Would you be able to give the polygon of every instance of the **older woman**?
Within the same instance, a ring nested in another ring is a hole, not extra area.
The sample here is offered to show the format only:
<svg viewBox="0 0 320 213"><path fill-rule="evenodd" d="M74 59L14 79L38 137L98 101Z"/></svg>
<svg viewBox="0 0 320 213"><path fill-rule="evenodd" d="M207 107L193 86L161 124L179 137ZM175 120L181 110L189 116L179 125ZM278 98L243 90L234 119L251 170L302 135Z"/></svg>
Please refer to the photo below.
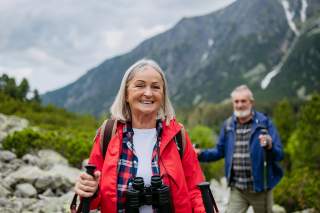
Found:
<svg viewBox="0 0 320 213"><path fill-rule="evenodd" d="M95 138L95 143L91 152L89 162L97 167L93 177L85 173L81 174L76 183L75 190L77 194L83 197L93 196L90 209L100 208L102 212L127 212L128 191L135 177L142 177L146 186L149 184L152 176L160 175L164 185L168 186L171 194L169 198L174 212L179 213L205 212L200 191L196 184L205 181L195 153L187 133L183 136L187 139L181 159L177 147L173 139L183 127L174 119L174 111L169 99L166 80L163 71L155 61L143 59L132 65L126 72L122 80L120 88L111 109L112 118L124 122L117 122L117 133L111 138L104 160L100 146L100 129ZM139 212L153 212L151 205L143 205L139 207Z"/></svg>

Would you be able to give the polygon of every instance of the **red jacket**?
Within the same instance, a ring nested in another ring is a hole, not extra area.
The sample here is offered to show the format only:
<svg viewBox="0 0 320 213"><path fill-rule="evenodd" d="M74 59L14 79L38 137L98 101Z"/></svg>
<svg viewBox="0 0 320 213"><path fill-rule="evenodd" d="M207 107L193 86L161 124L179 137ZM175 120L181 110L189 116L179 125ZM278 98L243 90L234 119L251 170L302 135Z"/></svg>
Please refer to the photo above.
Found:
<svg viewBox="0 0 320 213"><path fill-rule="evenodd" d="M182 127L174 120L172 120L169 126L163 124L163 128L162 137L160 145L160 154L159 165L164 184L168 185L171 191L172 199L175 213L205 213L201 193L197 186L197 184L204 181L204 177L202 172L195 152L194 151L188 135L186 133L186 143L184 153L182 160L181 161L177 146L172 139L179 131ZM101 171L101 180L99 185L100 189L97 197L91 201L91 209L95 209L100 206L102 213L117 213L117 171L118 161L120 157L123 128L123 124L118 121L117 131L114 137L112 137L108 146L107 152L104 161L101 153L100 144L100 135L99 132L95 139L93 148L91 152L89 162L97 166L97 170Z"/></svg>

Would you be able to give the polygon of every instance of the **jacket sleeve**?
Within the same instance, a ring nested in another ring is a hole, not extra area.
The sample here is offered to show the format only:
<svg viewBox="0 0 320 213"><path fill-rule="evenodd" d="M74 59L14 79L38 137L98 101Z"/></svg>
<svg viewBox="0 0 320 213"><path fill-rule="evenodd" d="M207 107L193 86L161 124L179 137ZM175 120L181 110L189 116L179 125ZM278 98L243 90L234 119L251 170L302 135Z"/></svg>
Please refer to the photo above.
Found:
<svg viewBox="0 0 320 213"><path fill-rule="evenodd" d="M97 133L94 139L94 142L93 147L91 151L89 159L89 163L95 165L97 170L101 172L102 171L103 161L104 161L102 155L100 145L100 129L98 129ZM90 205L90 209L97 209L100 205L101 195L98 190L98 192L97 195L93 198L91 200Z"/></svg>
<svg viewBox="0 0 320 213"><path fill-rule="evenodd" d="M269 149L269 153L271 154L271 159L274 161L281 161L284 157L282 144L278 133L275 127L270 119L268 119L268 130L270 137L271 135L272 141L272 147L270 151Z"/></svg>
<svg viewBox="0 0 320 213"><path fill-rule="evenodd" d="M220 131L220 133L218 138L218 142L216 146L217 147L202 150L198 157L199 161L201 162L205 162L216 161L224 157L225 147L225 139L226 141L225 132L225 124L226 126L225 122Z"/></svg>
<svg viewBox="0 0 320 213"><path fill-rule="evenodd" d="M205 210L202 198L201 192L197 185L198 184L204 181L204 176L201 169L197 156L193 148L189 137L187 133L185 133L186 141L185 149L184 154L182 160L182 164L189 193L189 197L190 197L193 210L194 213L205 213Z"/></svg>

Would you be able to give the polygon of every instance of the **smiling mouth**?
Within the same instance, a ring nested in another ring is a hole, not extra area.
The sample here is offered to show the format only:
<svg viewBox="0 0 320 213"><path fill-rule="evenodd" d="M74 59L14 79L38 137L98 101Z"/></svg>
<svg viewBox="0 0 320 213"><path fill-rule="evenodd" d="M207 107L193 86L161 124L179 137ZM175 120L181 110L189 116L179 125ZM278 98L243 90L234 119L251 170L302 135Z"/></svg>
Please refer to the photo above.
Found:
<svg viewBox="0 0 320 213"><path fill-rule="evenodd" d="M153 101L140 101L140 103L145 104L153 104L155 102Z"/></svg>

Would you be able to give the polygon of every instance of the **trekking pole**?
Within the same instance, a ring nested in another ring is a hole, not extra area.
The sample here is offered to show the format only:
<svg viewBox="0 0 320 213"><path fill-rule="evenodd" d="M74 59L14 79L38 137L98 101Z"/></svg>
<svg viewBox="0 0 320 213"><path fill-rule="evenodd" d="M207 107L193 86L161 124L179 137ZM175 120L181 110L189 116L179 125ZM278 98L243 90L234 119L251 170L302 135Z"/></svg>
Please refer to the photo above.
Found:
<svg viewBox="0 0 320 213"><path fill-rule="evenodd" d="M263 151L264 149L263 153L263 157L264 163L263 161L264 169L264 189L266 192L267 188L267 156L266 158L267 152L266 150L267 146L267 141L264 142ZM259 134L263 135L267 135L268 133L267 129L266 128L262 128L264 129L261 129L261 133Z"/></svg>
<svg viewBox="0 0 320 213"><path fill-rule="evenodd" d="M81 213L89 213L90 211L90 201L91 197L85 197L84 199L83 197L83 202L82 209ZM86 172L88 174L94 177L94 172L96 168L96 166L91 164L89 164L85 166Z"/></svg>
<svg viewBox="0 0 320 213"><path fill-rule="evenodd" d="M202 196L203 201L206 212L207 213L217 213L219 212L213 196L210 189L210 184L207 182L203 182L197 185L200 189Z"/></svg>
<svg viewBox="0 0 320 213"><path fill-rule="evenodd" d="M267 158L267 141L264 141L263 153L263 157L264 163L263 161L264 169L264 190L266 194L265 197L265 205L264 205L265 207L264 212L266 213L267 211L267 206L268 206L267 204L268 200L267 195L268 197L267 188ZM261 135L267 135L268 133L268 132L266 128L262 128L261 131Z"/></svg>

